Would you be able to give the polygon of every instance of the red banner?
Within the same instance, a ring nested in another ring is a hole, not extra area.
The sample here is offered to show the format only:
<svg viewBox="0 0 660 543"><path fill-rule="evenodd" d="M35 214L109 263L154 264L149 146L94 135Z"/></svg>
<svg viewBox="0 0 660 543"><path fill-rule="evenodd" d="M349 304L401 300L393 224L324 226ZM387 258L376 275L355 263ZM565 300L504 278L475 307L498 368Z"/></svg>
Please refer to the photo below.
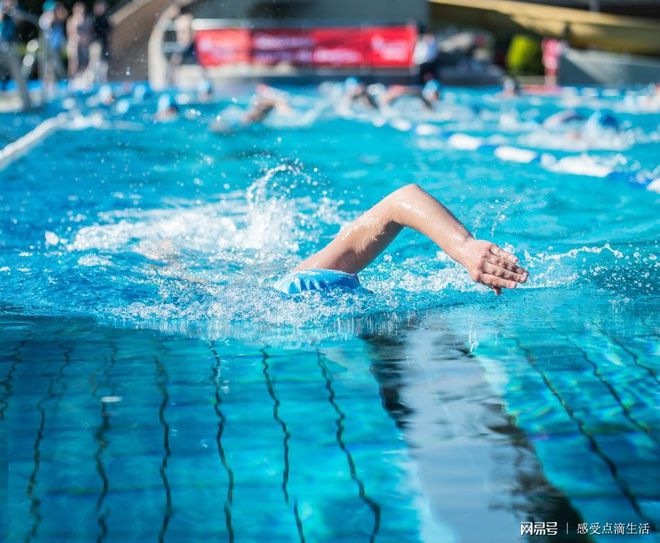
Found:
<svg viewBox="0 0 660 543"><path fill-rule="evenodd" d="M417 31L413 26L382 26L357 28L343 27L307 29L225 29L199 30L196 35L196 49L200 65L207 67L243 63L258 65L273 65L284 63L297 66L350 67L382 67L407 68L411 66Z"/></svg>
<svg viewBox="0 0 660 543"><path fill-rule="evenodd" d="M314 44L310 31L298 29L290 30L281 29L263 30L252 30L251 37L251 63L258 64L275 65L281 63L287 63L295 65L305 65L311 63Z"/></svg>
<svg viewBox="0 0 660 543"><path fill-rule="evenodd" d="M217 66L229 64L234 64L249 63L251 59L250 55L251 41L250 31L246 29L211 29L196 32L195 43L196 53L200 63L203 66Z"/></svg>

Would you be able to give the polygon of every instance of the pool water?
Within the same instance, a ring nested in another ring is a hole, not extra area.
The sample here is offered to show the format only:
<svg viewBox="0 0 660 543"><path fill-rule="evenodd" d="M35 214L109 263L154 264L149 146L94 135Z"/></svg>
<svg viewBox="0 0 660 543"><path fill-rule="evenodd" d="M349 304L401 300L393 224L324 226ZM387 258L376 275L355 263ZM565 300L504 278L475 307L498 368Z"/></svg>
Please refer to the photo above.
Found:
<svg viewBox="0 0 660 543"><path fill-rule="evenodd" d="M413 102L382 114L334 109L331 89L289 89L298 118L272 117L263 125L228 135L212 133L208 125L225 106L244 107L250 92L240 91L211 104L186 103L179 121L154 123L155 97L105 109L81 108L71 121L0 170L0 411L6 515L0 520L6 541L260 541L359 542L660 541L655 531L660 522L660 416L658 412L658 203L660 112L643 106L646 91L567 89L555 96L500 99L494 91L449 90L437 112L425 113ZM498 297L471 282L468 275L419 234L406 231L360 278L371 293L335 293L288 298L271 288L276 280L386 193L414 181L447 204L475 234L512 249L531 272L528 284ZM621 130L542 127L551 114L574 107L586 115L608 109L618 118ZM39 115L2 117L2 146L28 132L57 109ZM557 522L558 535L521 536L521 522ZM504 147L526 150L538 159L523 162L493 150Z"/></svg>

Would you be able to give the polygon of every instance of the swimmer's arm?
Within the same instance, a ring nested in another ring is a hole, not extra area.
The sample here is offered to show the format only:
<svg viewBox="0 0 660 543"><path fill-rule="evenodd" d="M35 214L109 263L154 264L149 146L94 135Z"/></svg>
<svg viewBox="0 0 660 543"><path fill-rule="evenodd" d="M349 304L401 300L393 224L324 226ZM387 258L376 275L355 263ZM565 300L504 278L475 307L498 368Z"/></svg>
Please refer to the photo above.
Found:
<svg viewBox="0 0 660 543"><path fill-rule="evenodd" d="M426 108L428 110L433 111L433 106L432 102L428 100L421 91L418 95L423 104Z"/></svg>
<svg viewBox="0 0 660 543"><path fill-rule="evenodd" d="M365 88L361 93L354 97L354 101L362 100L365 106L374 109L379 109L379 105L374 96Z"/></svg>
<svg viewBox="0 0 660 543"><path fill-rule="evenodd" d="M387 106L391 105L401 98L406 96L419 98L427 109L433 110L433 104L427 99L419 88L415 87L411 87L396 85L389 88L382 96L381 101L382 105Z"/></svg>
<svg viewBox="0 0 660 543"><path fill-rule="evenodd" d="M447 253L450 257L464 266L473 280L490 287L499 295L502 288L513 288L527 280L528 272L516 265L516 258L493 243L475 239L447 208L419 187L413 183L393 192L348 226L327 246L301 263L296 270L315 269L334 269L351 273L356 273L362 270L386 248L404 227L410 227L426 235Z"/></svg>
<svg viewBox="0 0 660 543"><path fill-rule="evenodd" d="M272 107L285 114L289 114L294 113L289 102L289 96L285 92L270 86L263 84L258 84L256 87L255 94L260 100L267 104L270 104Z"/></svg>

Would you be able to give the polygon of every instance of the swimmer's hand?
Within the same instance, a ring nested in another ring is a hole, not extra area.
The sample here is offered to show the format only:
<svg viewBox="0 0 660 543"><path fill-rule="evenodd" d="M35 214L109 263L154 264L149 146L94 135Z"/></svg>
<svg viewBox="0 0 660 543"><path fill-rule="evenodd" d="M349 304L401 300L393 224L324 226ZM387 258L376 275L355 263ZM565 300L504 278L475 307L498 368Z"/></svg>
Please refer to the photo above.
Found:
<svg viewBox="0 0 660 543"><path fill-rule="evenodd" d="M491 288L497 295L501 294L503 288L512 289L527 281L528 271L517 265L518 259L512 254L504 250L492 242L469 238L458 251L457 260L464 265L473 280Z"/></svg>

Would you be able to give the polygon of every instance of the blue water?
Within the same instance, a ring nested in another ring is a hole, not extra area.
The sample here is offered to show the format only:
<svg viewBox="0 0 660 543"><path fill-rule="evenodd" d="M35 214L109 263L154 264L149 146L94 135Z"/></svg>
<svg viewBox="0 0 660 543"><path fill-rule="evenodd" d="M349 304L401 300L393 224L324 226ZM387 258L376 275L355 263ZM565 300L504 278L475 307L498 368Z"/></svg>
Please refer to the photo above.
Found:
<svg viewBox="0 0 660 543"><path fill-rule="evenodd" d="M7 541L384 541L518 542L521 521L558 522L559 535L528 537L529 541L659 541L657 535L577 535L579 525L624 523L653 531L660 523L660 416L658 412L658 194L645 186L659 176L660 112L649 106L642 91L610 92L570 89L557 96L501 99L492 91L449 90L438 111L429 115L412 102L384 114L336 110L331 88L291 90L296 119L276 115L262 125L229 136L211 133L208 125L225 106L245 107L248 91L205 104L187 103L179 121L154 123L155 97L124 110L84 108L65 126L0 171L0 410L7 511L2 527ZM307 295L293 301L270 286L298 261L331 239L338 229L393 189L414 181L447 204L476 235L511 248L531 272L528 284L495 298L418 233L406 232L360 278L372 294ZM614 111L622 130L544 129L543 119L573 106L583 112ZM2 117L2 145L30 131L48 113ZM541 158L527 165L496 157L491 149L502 144L535 151ZM478 138L487 145L475 151L450 145L451 132Z"/></svg>

